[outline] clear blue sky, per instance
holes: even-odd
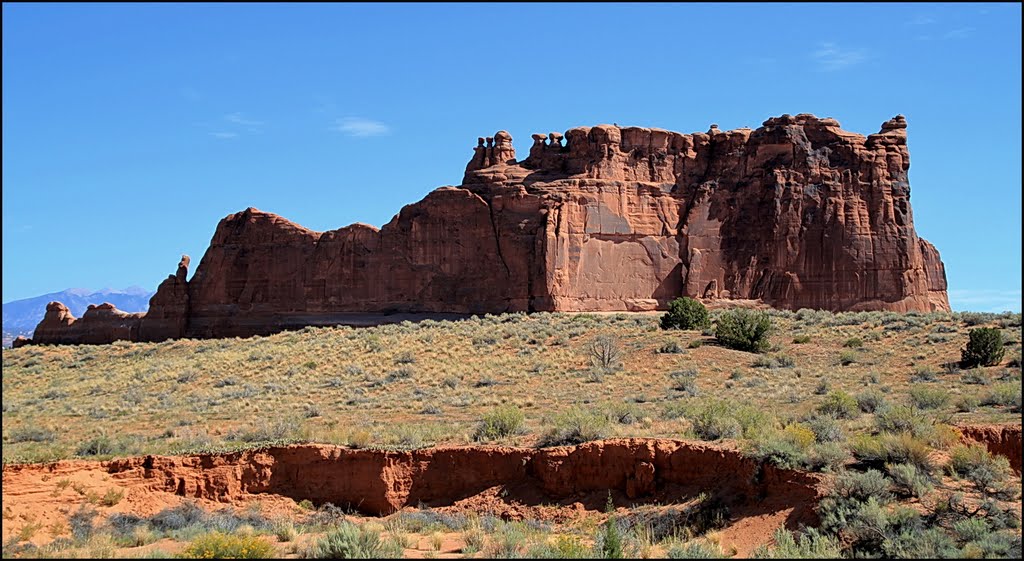
[[[898,112],[908,116],[913,210],[918,233],[936,245],[945,261],[954,309],[1021,310],[1021,5],[1014,4],[796,5],[777,4],[319,5],[93,5],[4,3],[3,8],[3,302],[73,287],[154,287],[173,270],[182,252],[198,263],[220,218],[253,205],[319,231],[361,221],[379,226],[436,187],[459,183],[477,137],[508,129],[521,153],[528,151],[531,133],[604,123],[660,127],[685,132],[760,125],[767,117],[805,112],[837,118],[846,129],[868,135]]]

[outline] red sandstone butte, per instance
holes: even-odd
[[[222,219],[192,279],[186,282],[187,258],[160,286],[145,316],[133,319],[138,329],[114,328],[111,317],[95,322],[97,334],[63,311],[48,312],[33,336],[33,343],[101,342],[121,338],[154,342],[171,338],[245,336],[316,324],[344,323],[346,315],[412,313],[495,313],[525,311],[641,311],[662,309],[675,297],[749,300],[784,309],[949,311],[944,268],[936,249],[915,233],[909,199],[906,120],[898,115],[868,137],[842,130],[836,120],[801,114],[769,118],[760,128],[685,134],[659,129],[602,125],[534,135],[528,158],[518,161],[507,131],[479,140],[460,187],[441,187],[405,208],[381,229],[358,223],[325,233],[309,230],[278,216],[250,208]]]

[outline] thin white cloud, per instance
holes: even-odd
[[[908,20],[907,25],[929,25],[937,23],[937,19],[929,15],[919,14],[909,21]]]
[[[950,289],[948,293],[951,305],[954,310],[962,310],[992,312],[1013,311],[1017,312],[1021,311],[1022,293],[1020,289],[1011,290],[1001,289]]]
[[[844,48],[834,43],[828,42],[822,43],[818,50],[812,53],[811,58],[818,64],[818,68],[823,71],[833,71],[840,70],[861,63],[867,58],[865,49],[854,49]]]
[[[233,132],[225,132],[213,132],[209,133],[212,137],[223,139],[233,139],[238,137],[238,134]]]
[[[381,136],[389,134],[391,130],[389,126],[379,121],[356,117],[347,117],[342,119],[337,120],[334,129],[353,137],[362,137]]]
[[[264,122],[244,118],[242,114],[237,112],[226,115],[224,119],[231,123],[243,126],[252,127],[257,127],[262,126]]]
[[[952,30],[944,34],[943,37],[945,39],[961,39],[966,38],[971,36],[976,29],[972,27],[965,27]]]

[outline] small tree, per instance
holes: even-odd
[[[593,340],[588,348],[589,353],[594,366],[599,367],[607,371],[615,369],[618,365],[622,354],[616,338],[610,335],[600,335]]]
[[[661,329],[668,329],[697,330],[710,327],[710,319],[706,307],[695,299],[688,297],[681,297],[670,302],[668,311],[661,318]]]
[[[969,368],[981,365],[990,366],[999,364],[1004,356],[1004,344],[1001,332],[998,328],[979,328],[970,330],[968,344],[962,351],[962,365]]]
[[[749,352],[766,352],[770,346],[768,337],[774,327],[768,313],[744,309],[737,309],[722,314],[717,320],[716,333],[716,338],[719,343],[728,348]]]
[[[614,513],[614,504],[609,490],[606,506],[606,511],[609,515],[606,522],[603,535],[601,557],[608,559],[619,559],[623,558],[623,548],[622,541]]]

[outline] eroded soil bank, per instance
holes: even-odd
[[[618,506],[682,504],[704,493],[727,510],[730,517],[722,538],[735,543],[742,552],[769,540],[774,528],[816,523],[815,507],[823,491],[820,475],[783,469],[745,457],[732,447],[684,441],[640,438],[597,441],[574,446],[540,449],[500,447],[447,447],[408,451],[357,450],[325,445],[292,445],[216,455],[134,457],[106,462],[64,461],[46,465],[7,465],[3,471],[4,506],[11,522],[26,518],[49,523],[59,520],[78,497],[69,490],[63,495],[53,492],[57,481],[69,478],[101,493],[111,486],[125,490],[125,500],[110,510],[147,515],[184,498],[239,504],[253,499],[328,502],[373,516],[386,515],[412,505],[490,513],[509,519],[532,517],[567,520],[576,511],[603,511],[609,492]]]
[[[1008,457],[1011,467],[1017,475],[1021,475],[1022,463],[1022,425],[971,425],[958,427],[964,440],[983,443],[991,454]]]
[[[65,523],[70,513],[90,495],[101,496],[112,490],[123,494],[123,500],[109,506],[94,502],[103,516],[118,512],[147,516],[186,500],[196,500],[210,509],[224,503],[242,505],[256,501],[278,512],[294,512],[298,501],[309,500],[317,504],[330,503],[370,516],[387,515],[405,508],[425,506],[442,510],[487,513],[513,520],[531,518],[566,523],[581,513],[602,511],[610,493],[617,507],[685,504],[700,496],[710,500],[728,514],[718,534],[724,548],[734,548],[741,557],[770,539],[780,525],[792,529],[817,523],[815,509],[826,487],[823,475],[784,469],[743,456],[733,445],[674,440],[633,438],[591,442],[575,446],[541,449],[488,446],[443,447],[410,451],[358,450],[326,445],[289,445],[225,454],[135,457],[108,461],[63,461],[50,464],[6,465],[3,469],[4,541],[28,523],[40,526],[37,539],[45,543],[50,525]],[[983,442],[991,452],[1008,456],[1015,470],[1020,471],[1021,431],[1020,425],[959,426],[964,439]]]

